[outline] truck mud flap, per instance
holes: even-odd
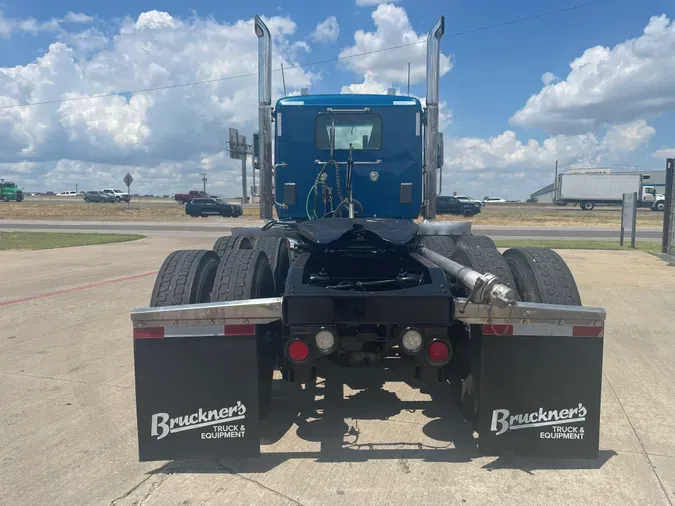
[[[599,446],[603,344],[603,326],[555,325],[494,325],[484,324],[471,326],[482,333],[480,400],[478,425],[480,452],[487,455],[517,454],[538,457],[598,458]]]
[[[260,453],[258,401],[258,382],[255,325],[182,325],[174,327],[134,328],[135,383],[139,453],[139,461],[173,460],[190,458],[257,457]]]

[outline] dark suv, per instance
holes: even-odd
[[[454,197],[450,196],[438,196],[436,202],[436,210],[438,214],[454,214],[461,215],[465,217],[470,217],[481,212],[481,206],[479,203],[465,202],[461,201]]]
[[[243,208],[239,205],[227,203],[218,198],[196,198],[187,202],[185,210],[186,214],[193,217],[206,217],[210,215],[217,215],[225,217],[240,217],[243,213]]]
[[[105,194],[105,193],[97,191],[88,191],[84,193],[84,201],[88,203],[91,202],[107,203],[108,202],[115,202],[115,199],[114,195]]]

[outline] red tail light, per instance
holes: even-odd
[[[434,341],[429,345],[428,350],[428,356],[430,361],[434,363],[442,363],[446,361],[449,356],[449,350],[448,346],[445,342],[441,341]]]
[[[296,362],[302,362],[308,358],[309,354],[309,349],[306,343],[300,340],[293,340],[288,344],[287,349],[288,355],[290,359]]]

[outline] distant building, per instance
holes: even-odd
[[[553,183],[531,194],[529,198],[536,199],[538,203],[553,203],[554,193],[554,185]]]
[[[665,170],[661,171],[622,171],[616,172],[609,169],[570,169],[564,173],[597,173],[626,174],[633,174],[637,172],[643,175],[645,183],[655,187],[658,193],[663,193],[665,190]],[[550,184],[531,194],[529,198],[537,199],[538,203],[554,203],[554,184]]]

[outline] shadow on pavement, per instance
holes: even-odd
[[[481,467],[489,471],[501,469],[516,469],[530,473],[536,470],[559,470],[582,469],[599,469],[603,467],[606,462],[618,454],[613,450],[600,450],[598,460],[584,459],[550,459],[522,457],[515,455],[507,455],[499,457],[494,461]]]
[[[304,389],[280,380],[274,382],[272,408],[268,418],[261,426],[261,441],[263,453],[266,446],[277,443],[294,428],[299,439],[320,444],[320,449],[315,451],[267,452],[254,459],[233,459],[174,461],[154,471],[162,474],[185,473],[264,473],[291,459],[312,459],[316,462],[365,462],[371,460],[393,460],[404,459],[431,462],[462,463],[481,457],[471,425],[465,421],[456,407],[448,384],[429,385],[410,380],[394,370],[369,368],[359,369],[344,369],[331,367],[326,379],[319,379],[316,384]],[[373,441],[371,433],[368,441],[362,441],[359,421],[372,420],[387,420],[406,411],[411,412],[421,411],[426,419],[421,432],[435,444],[416,441]],[[490,471],[501,469],[518,469],[528,472],[541,469],[599,469],[617,452],[605,450],[601,452],[598,460],[560,459],[537,459],[515,456],[501,456],[481,468]],[[403,381],[431,397],[431,401],[402,400],[393,392],[384,389],[385,382]],[[357,391],[354,395],[344,398],[344,386]],[[416,423],[409,421],[395,421],[391,423]]]

